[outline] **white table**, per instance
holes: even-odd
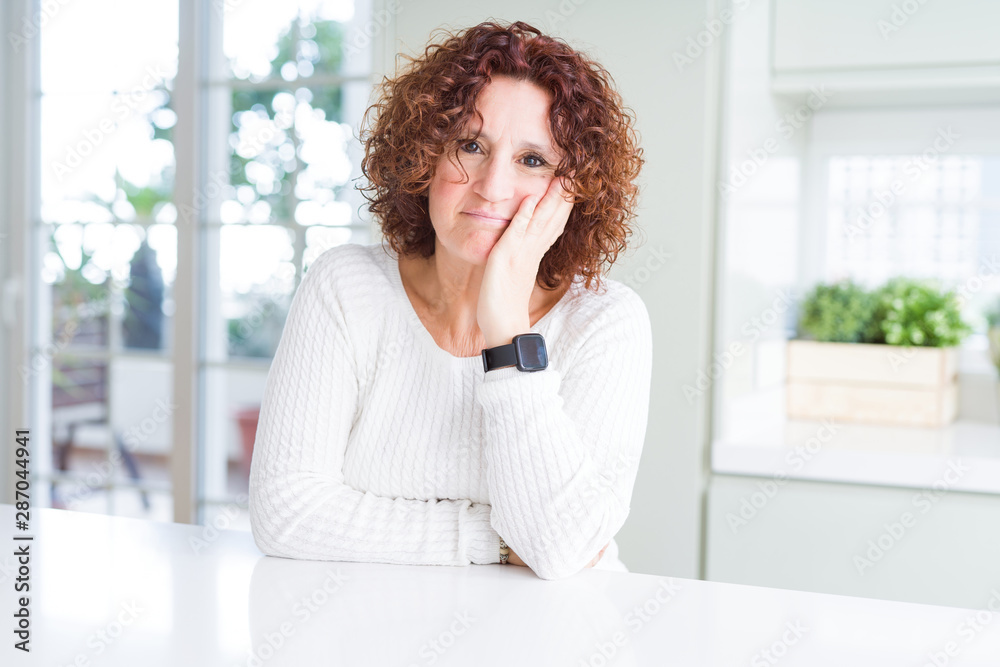
[[[1000,614],[984,611],[995,592],[993,608],[1000,612],[1000,580],[994,592],[984,590],[979,622],[975,611],[589,569],[565,580],[546,582],[525,568],[509,566],[442,567],[301,561],[262,556],[247,531],[213,532],[207,528],[48,509],[32,509],[30,527],[31,655],[13,649],[14,578],[16,574],[13,506],[1,505],[0,585],[4,626],[1,665],[127,665],[131,667],[210,665],[329,665],[333,666],[514,665],[657,665],[905,666],[938,665],[1000,665]]]

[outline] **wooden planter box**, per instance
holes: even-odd
[[[786,406],[788,418],[813,420],[828,418],[848,422],[931,427],[940,427],[953,421],[957,412],[957,348],[904,347],[887,345],[820,342],[790,339],[787,346]]]

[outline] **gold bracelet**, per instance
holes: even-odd
[[[502,537],[500,537],[500,564],[508,564],[509,552],[508,545],[504,541]]]

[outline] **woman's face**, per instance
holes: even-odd
[[[530,195],[544,196],[562,156],[549,129],[550,94],[534,84],[498,75],[481,93],[477,100],[477,108],[484,117],[479,139],[470,141],[480,122],[473,116],[468,132],[459,143],[457,156],[469,177],[463,184],[463,172],[446,157],[440,159],[429,186],[428,200],[430,217],[437,237],[436,249],[472,264],[485,265],[491,250],[526,197]]]

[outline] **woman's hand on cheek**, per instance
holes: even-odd
[[[530,326],[528,309],[531,295],[534,289],[541,260],[562,234],[574,205],[571,194],[565,189],[562,177],[551,180],[547,191],[540,201],[536,194],[524,198],[518,211],[490,252],[485,270],[479,298],[477,314],[478,323],[489,346],[504,344],[514,335],[526,332]]]

